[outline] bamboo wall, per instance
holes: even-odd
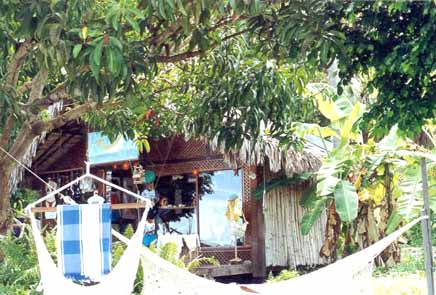
[[[293,269],[297,266],[311,266],[315,265],[326,264],[327,260],[320,257],[319,251],[323,245],[326,220],[327,216],[324,213],[319,220],[314,225],[309,234],[305,236],[301,235],[299,225],[305,211],[299,204],[302,190],[297,187],[291,187],[287,186],[274,189],[266,194],[264,201],[265,239],[266,267],[275,266],[287,267]]]

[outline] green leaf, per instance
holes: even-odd
[[[322,213],[325,208],[326,202],[329,199],[325,198],[320,198],[315,204],[311,211],[306,212],[304,216],[302,218],[300,225],[301,234],[303,235],[307,235],[314,224],[320,217]]]
[[[113,46],[117,47],[121,52],[123,48],[122,43],[116,38],[111,36],[109,37],[110,43],[110,45]]]
[[[335,190],[336,186],[340,180],[340,179],[334,176],[327,176],[326,178],[322,180],[317,183],[317,195],[322,196],[327,196],[333,194]]]
[[[97,81],[99,80],[99,76],[100,66],[95,63],[95,59],[93,58],[93,54],[89,55],[89,62],[91,70],[93,74],[93,75]]]
[[[122,56],[119,50],[115,47],[109,46],[106,51],[107,63],[110,72],[116,75],[118,75],[120,71],[122,62]]]
[[[329,51],[328,44],[326,42],[322,42],[321,45],[321,50],[320,55],[322,63],[327,64],[328,60],[328,49]]]
[[[76,58],[77,58],[77,57],[79,54],[82,48],[82,44],[76,44],[73,49],[73,57]]]
[[[391,214],[387,222],[386,234],[389,234],[393,232],[400,224],[403,219],[403,217],[399,214],[397,210],[394,210]]]
[[[316,185],[314,184],[303,191],[302,196],[300,200],[300,205],[304,208],[309,208],[314,207],[317,200],[316,189]]]
[[[125,17],[127,21],[133,29],[134,31],[138,33],[140,32],[140,28],[138,22],[129,16],[129,15],[125,15]]]
[[[351,131],[352,131],[353,125],[360,119],[363,114],[365,109],[363,104],[362,104],[358,102],[354,106],[351,112],[347,116],[343,125],[340,132],[341,132],[341,138],[342,144],[344,144],[349,140]]]
[[[111,23],[113,28],[116,30],[118,30],[120,19],[120,13],[118,10],[111,19]]]
[[[146,152],[149,153],[151,149],[149,141],[146,139],[144,141],[143,139],[142,145],[143,143],[143,147],[144,147]]]
[[[188,15],[185,9],[181,0],[177,0],[177,6],[178,6],[180,11],[184,16],[188,16]]]
[[[230,0],[229,2],[232,9],[235,10],[237,9],[236,1],[234,0]]]
[[[101,65],[101,59],[103,46],[103,42],[102,41],[98,43],[97,44],[91,55],[92,58],[95,64],[99,66]]]
[[[340,180],[336,185],[334,193],[336,205],[336,209],[342,221],[349,222],[353,221],[357,217],[358,205],[358,197],[355,188],[349,181],[345,180]]]
[[[160,16],[165,19],[167,18],[166,15],[165,10],[165,6],[164,1],[157,1],[159,2],[158,4],[158,8]]]

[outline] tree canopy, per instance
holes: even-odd
[[[305,65],[303,55],[297,53],[317,46],[319,34],[310,28],[312,23],[324,24],[316,17],[322,14],[322,1],[288,1],[268,2],[239,0],[223,1],[158,0],[154,1],[124,1],[53,0],[33,1],[1,0],[0,5],[0,23],[3,29],[0,33],[0,146],[20,161],[27,155],[34,141],[41,135],[78,118],[86,118],[90,124],[103,129],[110,135],[120,132],[134,138],[136,133],[164,135],[182,131],[197,136],[217,137],[226,141],[226,148],[236,148],[244,137],[257,137],[260,122],[268,126],[271,133],[280,137],[291,121],[318,117],[311,103],[302,99],[305,83],[316,76],[316,66]],[[0,224],[5,220],[9,206],[9,178],[17,165],[3,153],[0,157]],[[290,51],[290,43],[303,45]],[[55,107],[61,101],[64,107],[57,111]],[[309,9],[311,5],[320,9]]]
[[[40,1],[0,0],[0,133],[0,146],[21,161],[37,137],[75,119],[84,118],[93,126],[105,130],[111,137],[120,132],[129,137],[163,135],[181,133],[223,141],[227,149],[237,149],[244,139],[258,138],[261,126],[266,126],[269,135],[277,137],[287,144],[300,144],[292,122],[321,123],[327,119],[316,109],[314,100],[308,100],[307,83],[325,80],[325,69],[337,60],[341,79],[338,96],[332,96],[332,100],[337,100],[343,88],[356,76],[364,76],[371,101],[363,117],[364,127],[370,127],[378,139],[397,123],[403,132],[416,134],[427,119],[434,119],[434,55],[433,50],[435,4],[431,2],[375,1],[371,2],[303,0],[293,1],[226,0],[219,1],[165,0],[138,1],[134,0],[44,0]],[[0,153],[0,224],[5,219],[9,192],[8,179],[15,167],[15,162]],[[64,103],[61,112],[52,111],[59,101]]]
[[[368,91],[374,94],[375,98],[365,118],[366,125],[374,130],[378,136],[386,134],[393,125],[398,124],[401,131],[409,135],[415,135],[421,132],[421,128],[429,118],[434,120],[436,111],[435,72],[436,57],[434,49],[435,34],[436,8],[434,1],[334,1],[329,10],[330,16],[336,27],[344,36],[343,48],[337,53],[339,72],[343,85],[348,84],[354,75],[365,74],[368,81]]]

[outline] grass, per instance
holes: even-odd
[[[426,279],[424,269],[424,263],[423,252],[421,248],[411,247],[405,247],[401,249],[402,258],[401,256],[401,263],[395,265],[389,268],[383,267],[376,268],[373,274],[373,287],[376,295],[416,295],[427,294]]]
[[[410,274],[402,277],[397,277],[393,276],[389,277],[382,277],[374,278],[373,281],[374,295],[416,295],[427,294],[426,283],[425,278],[420,275]]]
[[[424,261],[422,248],[414,247],[403,247],[401,250],[401,262],[390,267],[378,267],[373,272],[372,287],[375,295],[426,295],[427,293],[425,272],[424,271]],[[270,275],[268,279],[269,282],[276,282],[291,279],[299,275],[297,271],[291,271],[285,270],[275,276]]]

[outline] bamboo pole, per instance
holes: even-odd
[[[299,265],[306,265],[310,266],[324,264],[328,262],[328,260],[319,256],[319,251],[324,241],[324,226],[327,217],[325,214],[315,223],[313,228],[308,235],[302,236],[300,230],[300,221],[306,211],[298,204],[301,197],[300,187],[289,186],[275,189],[267,193],[265,200],[265,227],[266,231],[265,235],[267,266],[285,266],[290,268],[294,268]]]

